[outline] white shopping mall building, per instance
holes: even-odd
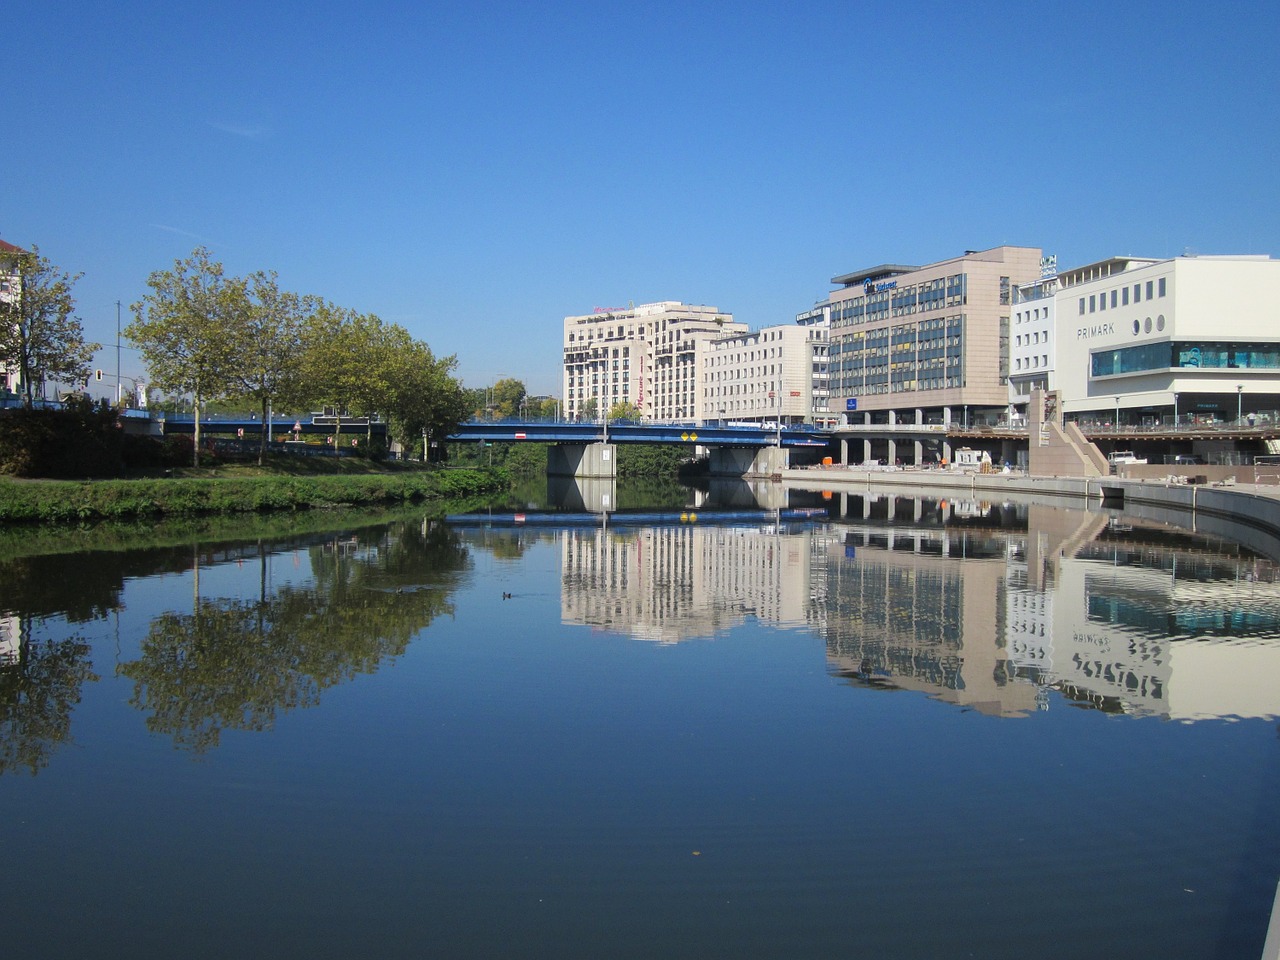
[[[1135,425],[1180,422],[1217,422],[1271,415],[1280,408],[1280,261],[1264,256],[1186,256],[1169,259],[1114,257],[1021,285],[1015,290],[1011,328],[1010,408],[1016,418],[1036,387],[1058,391],[1067,419]]]

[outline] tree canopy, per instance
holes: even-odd
[[[228,396],[234,389],[235,377],[233,368],[249,314],[244,281],[226,278],[221,262],[213,261],[207,249],[199,246],[188,259],[175,261],[173,270],[152,272],[147,282],[152,292],[131,307],[135,317],[125,330],[126,336],[140,347],[154,384],[161,389],[192,396],[195,415],[193,455],[198,463],[200,440],[200,411],[205,403]]]
[[[71,290],[81,274],[71,275],[61,271],[33,247],[32,251],[7,251],[0,260],[0,271],[9,275],[9,290],[0,294],[0,362],[7,368],[17,370],[24,406],[31,408],[38,391],[47,381],[82,382],[88,379],[92,359],[100,344],[86,342],[81,321],[73,315],[76,303]]]

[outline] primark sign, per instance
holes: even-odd
[[[1115,323],[1103,323],[1095,325],[1078,327],[1077,332],[1077,340],[1090,339],[1098,337],[1115,335]]]

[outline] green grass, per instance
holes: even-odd
[[[122,480],[80,481],[25,481],[0,478],[0,523],[48,522],[79,523],[154,517],[180,517],[325,508],[348,508],[466,498],[505,490],[509,480],[502,470],[381,469],[361,472],[280,474],[279,470],[252,466],[203,471],[204,475]]]

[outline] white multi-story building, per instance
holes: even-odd
[[[1011,421],[1025,418],[1026,410],[1032,391],[1038,389],[1044,391],[1056,389],[1056,378],[1054,374],[1056,301],[1055,296],[1061,286],[1057,273],[1057,256],[1042,257],[1040,278],[1030,283],[1014,286],[1010,338],[1009,392]]]
[[[668,301],[619,308],[599,308],[591,314],[564,318],[563,360],[563,386],[566,412],[570,419],[604,416],[616,403],[629,403],[638,409],[643,418],[657,420],[694,420],[698,416],[704,359],[709,342],[726,335],[746,332],[746,325],[734,322],[731,315],[711,306]]]
[[[828,418],[828,398],[827,327],[819,322],[807,326],[783,325],[714,340],[707,351],[703,371],[701,417],[705,422],[717,420],[796,423],[809,422],[825,423]]]
[[[1117,416],[1127,425],[1167,419],[1232,420],[1251,412],[1280,410],[1280,261],[1264,256],[1187,256],[1163,260],[1115,257],[1060,274],[1061,288],[1055,293],[1056,341],[1049,353],[1064,411],[1069,417],[1111,419]]]
[[[20,290],[21,276],[17,259],[28,252],[5,241],[0,240],[0,302],[13,303]],[[20,371],[8,369],[2,360],[0,360],[0,384],[6,392],[17,392]]]

